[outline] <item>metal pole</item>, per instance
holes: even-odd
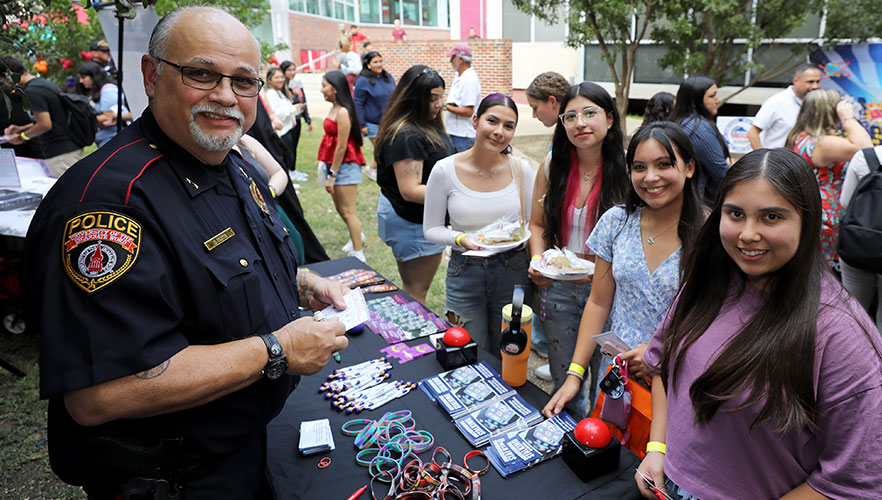
[[[122,114],[123,112],[123,88],[122,84],[123,80],[123,50],[124,28],[124,18],[120,16],[117,10],[117,17],[119,25],[118,30],[118,49],[117,72],[118,97],[117,108],[117,124],[116,124],[118,133],[122,130],[123,126]]]

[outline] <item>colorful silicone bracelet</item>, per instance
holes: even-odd
[[[31,138],[27,136],[23,131],[22,133],[21,131],[20,136],[24,141],[28,141],[32,139]]]
[[[566,373],[569,375],[572,375],[576,377],[581,381],[584,380],[584,376],[572,370],[568,370]]]
[[[647,443],[646,450],[648,453],[653,451],[658,452],[664,454],[666,453],[666,444],[661,442],[655,442],[651,441]]]
[[[466,236],[466,233],[460,233],[455,239],[455,244],[461,246],[461,241],[464,236]]]
[[[585,371],[584,367],[576,363],[571,363],[569,366],[568,370],[576,373],[582,376],[584,376]]]

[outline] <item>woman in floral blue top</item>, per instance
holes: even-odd
[[[603,213],[586,243],[596,255],[593,287],[583,312],[572,362],[584,367],[598,346],[592,337],[601,333],[608,318],[612,317],[612,330],[632,348],[622,355],[629,363],[629,371],[637,375],[649,373],[641,358],[648,343],[671,303],[679,286],[681,252],[693,242],[705,216],[698,190],[699,166],[689,138],[678,125],[671,122],[656,122],[642,126],[630,141],[626,159],[631,181],[624,206],[616,206]],[[582,380],[578,373],[569,372],[567,379],[542,411],[547,416],[557,415],[577,394]],[[600,374],[606,373],[606,366],[602,364]]]

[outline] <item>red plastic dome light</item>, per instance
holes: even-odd
[[[586,446],[594,448],[602,448],[609,444],[612,438],[611,434],[606,424],[601,419],[588,417],[579,422],[574,431],[575,438],[581,443]]]
[[[442,342],[448,346],[457,347],[466,345],[472,340],[467,330],[461,327],[452,327],[446,331],[442,338]]]

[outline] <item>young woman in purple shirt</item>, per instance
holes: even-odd
[[[812,499],[817,498],[880,498],[881,473],[877,465],[878,450],[882,447],[882,341],[863,309],[832,276],[820,253],[821,201],[814,175],[804,159],[785,149],[755,150],[738,161],[725,176],[709,217],[685,261],[684,280],[675,303],[644,355],[645,364],[657,371],[652,383],[653,418],[648,452],[635,479],[645,497],[655,498],[640,472],[675,499],[760,498]]]

